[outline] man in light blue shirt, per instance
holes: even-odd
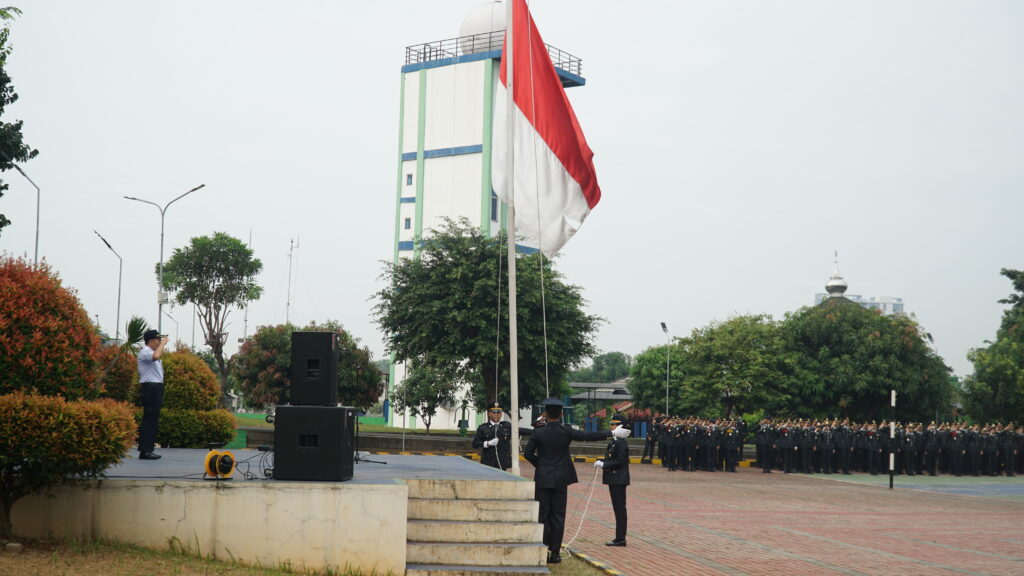
[[[154,452],[160,411],[164,394],[164,375],[161,357],[168,339],[167,335],[160,335],[157,330],[149,330],[144,333],[144,345],[137,356],[137,361],[140,383],[140,398],[143,409],[143,414],[139,429],[138,447],[140,460],[156,460],[162,457]]]

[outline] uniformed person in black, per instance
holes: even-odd
[[[629,463],[629,450],[626,438],[629,436],[629,430],[623,425],[627,422],[621,414],[615,414],[610,421],[612,438],[607,447],[605,457],[601,460],[597,460],[594,465],[603,470],[602,479],[603,483],[608,486],[616,523],[615,538],[606,544],[606,546],[626,547],[627,516],[626,499],[626,488],[630,484]]]
[[[481,464],[505,470],[511,468],[511,423],[502,419],[503,409],[499,402],[495,402],[488,407],[488,421],[481,424],[478,428],[472,442],[473,447],[481,450]]]
[[[604,431],[588,433],[577,430],[561,423],[563,403],[557,399],[550,398],[543,401],[545,425],[534,428],[524,452],[524,457],[535,466],[535,498],[539,503],[539,522],[544,525],[543,540],[549,551],[547,563],[561,562],[560,551],[563,538],[568,486],[579,482],[569,449],[571,441],[596,441],[611,437],[611,431]]]

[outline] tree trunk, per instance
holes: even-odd
[[[21,496],[0,495],[0,541],[7,541],[11,540],[13,536],[12,531],[11,512],[14,504]]]

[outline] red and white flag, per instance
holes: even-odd
[[[593,154],[587,143],[542,39],[530,14],[524,0],[513,0],[513,16],[514,162],[514,196],[517,242],[528,247],[538,248],[551,257],[572,237],[601,197],[592,160]],[[506,120],[508,95],[506,67],[509,62],[506,38],[496,91],[493,126],[492,185],[499,198],[509,204],[506,178],[509,169]]]

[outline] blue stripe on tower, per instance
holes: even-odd
[[[471,145],[464,146],[426,150],[423,151],[423,158],[433,158],[446,157],[476,153],[480,153],[484,150],[482,145]],[[411,161],[417,159],[417,152],[407,152],[402,155],[402,161]]]

